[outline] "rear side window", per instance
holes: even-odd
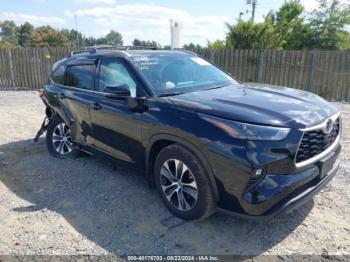
[[[51,77],[52,81],[57,84],[64,85],[65,66],[63,65],[62,65],[58,67],[53,73]]]
[[[94,88],[94,74],[95,66],[93,65],[78,65],[74,66],[70,66],[66,69],[68,70],[67,75],[67,85],[70,86],[82,89],[89,90],[93,90]]]

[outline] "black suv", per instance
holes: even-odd
[[[142,169],[150,185],[156,186],[167,208],[175,215],[183,219],[203,219],[219,209],[246,218],[268,218],[299,206],[316,193],[333,177],[339,165],[338,157],[340,150],[341,119],[338,110],[318,96],[308,92],[281,87],[248,86],[241,84],[212,64],[193,53],[184,51],[118,50],[92,49],[85,52],[76,53],[55,64],[48,84],[42,93],[42,98],[47,107],[46,112],[49,122],[41,131],[47,130],[46,142],[49,152],[54,156],[63,158],[75,156],[81,151],[96,155],[111,156],[131,163]]]

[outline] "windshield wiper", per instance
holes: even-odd
[[[158,97],[163,97],[174,96],[184,94],[184,92],[174,92],[172,93],[168,93],[159,95]]]
[[[218,85],[220,86],[216,86],[205,89],[203,90],[209,90],[222,88],[227,86],[229,85]]]
[[[165,97],[174,96],[178,95],[185,94],[185,92],[174,92],[172,93],[168,93],[159,95],[158,97]],[[212,87],[205,89],[203,90],[209,90],[222,88],[228,86],[227,84],[225,85],[220,85]]]

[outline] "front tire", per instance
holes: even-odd
[[[172,214],[184,220],[201,220],[206,218],[214,212],[216,204],[208,176],[198,158],[189,150],[182,146],[177,144],[173,144],[166,147],[160,151],[155,161],[154,175],[157,188],[163,201]]]
[[[70,158],[75,157],[79,154],[79,150],[74,147],[71,137],[71,132],[69,127],[60,117],[56,116],[51,121],[47,130],[46,141],[47,147],[50,154],[55,157],[62,158]]]

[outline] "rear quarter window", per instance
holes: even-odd
[[[56,84],[63,85],[64,85],[65,70],[65,66],[63,65],[59,66],[56,70],[55,69],[51,76],[52,81]]]

